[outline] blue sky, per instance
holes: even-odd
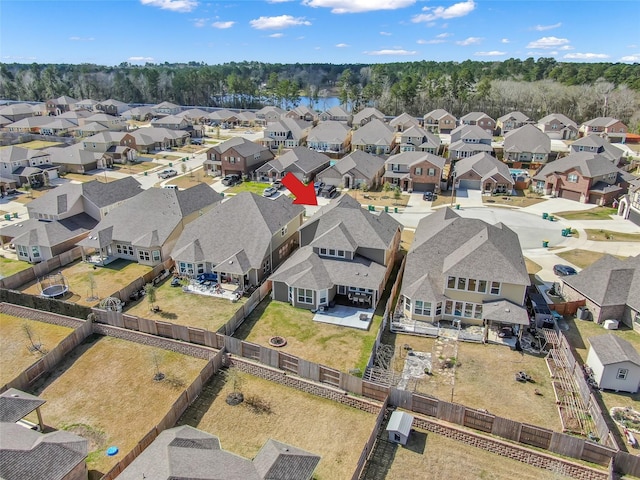
[[[0,7],[0,61],[26,63],[95,63],[105,65],[200,61],[210,64],[249,60],[277,63],[375,63],[428,60],[442,61],[485,60],[504,60],[508,58],[553,57],[560,61],[581,61],[640,62],[640,1],[554,0],[527,1],[439,0],[246,0],[224,1],[188,0],[2,0]]]

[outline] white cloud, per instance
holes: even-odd
[[[268,35],[270,38],[280,38],[284,36],[284,34],[282,33],[276,33]]]
[[[378,33],[381,35],[384,36],[391,36],[392,34],[393,33],[382,31]]]
[[[23,56],[19,56],[8,55],[1,57],[6,60],[36,60],[37,58],[38,57],[31,56],[27,57]]]
[[[226,21],[220,22],[222,21],[219,21],[212,23],[212,27],[219,29],[227,29],[232,27],[235,23],[234,21]]]
[[[548,37],[543,37],[537,40],[533,41],[528,44],[526,48],[539,49],[550,49],[560,47],[569,44],[569,40],[565,38],[559,38],[552,36]]]
[[[70,39],[68,40],[75,41],[93,41],[96,39],[93,37],[85,37],[73,36],[68,38]]]
[[[506,44],[510,43],[510,40],[506,38],[502,38],[501,41],[501,43]]]
[[[340,48],[345,48],[351,46],[345,43],[338,43],[340,44],[336,44],[335,47]]]
[[[304,19],[304,17],[294,17],[290,15],[280,15],[282,16],[267,17],[263,16],[249,22],[252,27],[256,29],[279,29],[303,25],[308,27],[312,23]]]
[[[550,25],[537,25],[533,27],[532,26],[532,30],[539,31],[544,31],[558,28],[563,25],[561,24],[563,23],[559,22],[558,23]]]
[[[565,54],[563,58],[568,59],[579,59],[584,60],[601,59],[605,59],[610,57],[606,54],[592,53],[569,53]]]
[[[560,47],[559,50],[565,51],[569,50],[573,50],[575,48],[569,45],[564,45]]]
[[[193,10],[198,6],[198,2],[194,0],[140,0],[142,5],[147,5],[157,7],[168,10],[179,12],[189,12]]]
[[[445,43],[445,40],[443,39],[433,39],[429,40],[418,40],[417,43],[420,44],[438,44]]]
[[[154,62],[154,58],[152,57],[136,56],[132,56],[127,59],[128,62],[135,63],[152,63]]]
[[[479,37],[469,37],[464,40],[455,42],[458,45],[465,46],[477,44],[481,42],[483,38]]]
[[[392,55],[407,56],[414,55],[418,53],[417,51],[410,51],[403,49],[380,49],[382,50],[370,51],[366,51],[362,53],[369,55]]]
[[[204,27],[209,20],[208,18],[194,18],[193,21],[195,27],[200,28]]]
[[[451,33],[442,33],[437,35],[436,34],[436,38],[441,39],[447,38],[454,35]]]
[[[486,51],[482,52],[475,52],[474,55],[477,56],[502,56],[506,55],[506,52],[498,51]]]
[[[640,54],[633,54],[635,55],[630,55],[621,57],[620,60],[620,61],[625,62],[629,62],[636,63],[640,62]]]
[[[466,0],[466,1],[455,4],[445,8],[441,6],[435,7],[423,7],[422,11],[429,12],[422,14],[416,15],[412,18],[412,22],[416,23],[427,22],[431,22],[438,19],[447,19],[465,16],[472,12],[476,6],[474,0]]]
[[[413,5],[416,0],[303,0],[302,4],[306,6],[317,8],[317,7],[330,8],[332,13],[337,14],[352,13],[356,13],[381,10],[394,10],[407,7]]]

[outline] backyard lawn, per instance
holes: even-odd
[[[471,408],[484,409],[495,415],[560,431],[561,427],[559,414],[556,407],[550,376],[543,357],[514,351],[507,346],[466,342],[459,342],[455,372],[455,382],[452,389],[452,369],[433,369],[431,376],[425,375],[416,381],[410,380],[406,389],[434,396],[444,401],[451,402],[453,393],[453,402],[463,404]],[[401,373],[408,354],[405,345],[412,348],[414,352],[432,353],[432,359],[438,355],[439,350],[434,354],[435,338],[387,333],[382,341],[395,346],[395,355],[393,361],[393,370],[397,373]],[[515,380],[515,374],[519,371],[524,371],[534,379],[535,383],[520,383]],[[537,395],[533,392],[537,389],[543,395]]]
[[[240,373],[241,390],[246,401],[236,406],[229,406],[225,401],[228,394],[232,392],[231,381],[225,381],[221,374],[216,375],[212,382],[177,423],[187,424],[218,436],[223,449],[250,459],[254,457],[269,438],[273,439],[322,456],[313,476],[315,480],[350,480],[363,447],[375,425],[376,416],[344,405],[249,375]],[[247,399],[255,399],[266,407],[256,411],[247,406]]]
[[[579,211],[570,211],[558,212],[553,215],[568,220],[611,220],[610,216],[617,214],[617,209],[606,207],[601,207],[599,206],[592,209]]]
[[[416,429],[411,435],[406,446],[392,446],[393,456],[390,463],[381,458],[380,467],[376,472],[386,472],[384,476],[369,478],[383,478],[387,480],[402,480],[415,477],[415,472],[429,472],[429,479],[434,480],[465,479],[510,480],[516,478],[520,480],[562,480],[571,478],[549,471],[545,470],[474,447],[437,434]],[[452,455],[456,458],[452,462]]]
[[[380,322],[385,300],[383,299],[368,331],[312,321],[314,315],[311,311],[294,307],[287,303],[272,300],[268,298],[261,302],[234,334],[237,338],[265,346],[269,346],[269,339],[275,335],[287,338],[287,345],[279,349],[292,355],[345,372],[355,369],[364,371]]]
[[[28,328],[34,345],[41,345],[41,352],[45,353],[56,347],[59,342],[72,333],[74,329],[28,319],[15,317],[0,313],[0,386],[4,385],[42,357],[42,353],[33,349],[26,328]]]
[[[112,170],[124,173],[135,174],[144,172],[154,168],[158,166],[157,164],[150,161],[146,161],[145,162],[143,158],[142,161],[138,161],[130,163],[122,164],[115,164]]]
[[[61,142],[46,141],[40,140],[34,140],[27,142],[14,145],[22,148],[30,149],[34,150],[61,145]],[[8,146],[2,146],[0,149],[8,148]]]
[[[39,396],[47,402],[41,407],[44,423],[49,427],[72,431],[90,440],[89,453],[87,461],[91,479],[99,478],[111,468],[125,455],[161,420],[184,390],[196,377],[206,365],[206,361],[164,350],[111,337],[91,336],[68,355],[51,375],[29,392]],[[117,446],[122,454],[109,458],[104,451],[111,445]],[[166,375],[163,381],[155,381],[154,377],[158,370]]]
[[[226,193],[238,193],[248,191],[262,196],[263,190],[271,185],[267,182],[261,182],[248,181],[235,185],[224,192]]]
[[[182,190],[187,189],[200,183],[204,183],[208,185],[212,184],[217,180],[215,177],[204,175],[202,169],[198,169],[189,174],[184,175],[175,177],[166,184],[169,185],[176,185]]]
[[[82,305],[91,306],[97,305],[100,299],[106,298],[151,270],[151,267],[124,260],[119,259],[103,267],[97,267],[79,260],[63,267],[60,271],[64,277],[69,288],[69,292],[64,300]],[[38,282],[34,281],[20,288],[20,291],[39,296],[41,292]],[[91,287],[91,277],[94,282],[93,297]],[[58,273],[57,270],[51,273]]]
[[[150,311],[150,306],[146,297],[134,302],[128,303],[125,313],[145,318],[204,329],[212,331],[216,331],[229,320],[246,301],[245,297],[234,303],[227,299],[220,298],[192,293],[186,293],[179,287],[171,287],[171,278],[167,278],[157,289],[155,305],[159,306],[161,310],[157,312]]]
[[[16,273],[31,267],[32,265],[26,262],[20,260],[16,260],[3,257],[0,257],[0,278],[8,277]]]

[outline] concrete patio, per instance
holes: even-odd
[[[354,328],[364,330],[368,330],[371,324],[374,313],[374,309],[365,309],[346,306],[338,305],[327,310],[316,312],[312,321]]]

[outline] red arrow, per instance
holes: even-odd
[[[318,205],[315,189],[313,183],[309,183],[308,185],[304,185],[296,176],[289,171],[281,181],[284,186],[296,197],[292,204],[313,205]]]

